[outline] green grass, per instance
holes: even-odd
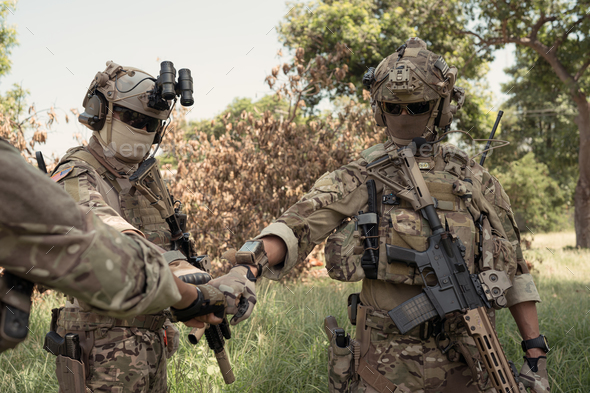
[[[181,348],[169,363],[169,384],[171,392],[327,392],[327,340],[323,331],[323,318],[333,314],[348,332],[353,332],[346,316],[346,301],[348,294],[359,290],[361,285],[341,283],[323,278],[300,284],[285,284],[264,281],[259,288],[258,303],[252,316],[249,320],[232,329],[233,337],[226,346],[237,381],[231,385],[225,385],[213,354],[204,341],[195,346],[189,344],[186,338],[189,329],[182,325]],[[542,332],[548,336],[552,349],[548,357],[552,392],[590,392],[590,262],[590,251],[552,248],[546,249],[536,236],[534,245],[538,248],[526,252],[527,259],[535,261],[535,276],[543,302],[537,306]],[[54,371],[54,358],[41,349],[43,337],[49,326],[50,309],[58,305],[64,298],[48,295],[35,303],[30,324],[32,332],[27,340],[16,349],[0,355],[0,392],[56,392],[57,386]],[[520,368],[522,362],[521,339],[508,310],[502,310],[498,315],[497,329],[508,356]]]

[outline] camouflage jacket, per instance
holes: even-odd
[[[102,148],[96,139],[92,137],[87,148],[79,147],[69,150],[53,173],[53,179],[59,182],[64,188],[81,206],[85,206],[92,211],[106,223],[121,231],[126,230],[140,230],[148,240],[165,249],[169,249],[171,237],[169,228],[157,209],[153,207],[145,197],[133,189],[128,179],[138,168],[138,164],[125,164],[111,157],[105,156]],[[90,163],[76,157],[76,152],[83,152],[101,166],[97,168]],[[89,154],[90,148],[94,154],[96,158]]]
[[[119,318],[157,312],[179,301],[180,296],[167,263],[158,248],[137,234],[123,235],[97,217],[85,207],[80,206],[60,187],[23,159],[18,151],[0,138],[0,174],[2,179],[0,198],[0,265],[13,273],[26,279],[63,292],[79,299],[88,305],[92,311]]]
[[[460,236],[469,249],[465,261],[473,268],[476,233],[473,221],[461,198],[456,195],[450,195],[453,182],[460,180],[461,187],[467,187],[462,180],[467,177],[472,180],[472,204],[476,211],[486,213],[491,225],[484,234],[491,240],[491,233],[508,245],[505,251],[514,261],[509,275],[513,278],[513,286],[507,294],[509,306],[526,301],[541,301],[522,255],[519,242],[519,233],[510,206],[509,199],[499,183],[487,170],[468,158],[466,154],[451,145],[437,145],[431,157],[416,158],[422,162],[421,169],[429,188],[436,184],[443,194],[449,195],[446,201],[448,212],[438,209],[439,216],[451,224],[453,234],[463,224],[467,230]],[[257,236],[275,235],[281,237],[286,243],[288,252],[284,262],[269,269],[264,273],[267,278],[279,279],[296,264],[304,260],[314,247],[330,235],[351,227],[350,218],[367,209],[368,191],[365,183],[369,178],[367,165],[386,154],[389,147],[379,144],[362,152],[361,158],[319,178],[311,190]],[[412,272],[391,271],[394,267],[380,264],[384,258],[380,258],[379,280],[364,279],[364,272],[350,271],[343,272],[342,281],[356,281],[363,279],[361,298],[364,304],[384,310],[389,310],[421,292],[423,281]],[[397,245],[423,251],[430,228],[422,222],[421,216],[404,205],[386,207],[380,204],[382,219],[379,228],[380,236],[384,236],[390,241],[398,241]],[[482,263],[490,263],[489,253],[494,254],[494,242],[488,242],[483,254]],[[336,257],[343,260],[358,253],[353,243],[344,254],[337,253]],[[387,189],[377,180],[377,200],[381,201]],[[331,243],[330,238],[326,250],[326,258],[334,257]],[[388,176],[396,176],[392,171]],[[352,239],[352,230],[348,235]]]
[[[138,164],[125,164],[111,157],[107,157],[97,140],[92,137],[87,148],[78,147],[69,150],[53,173],[52,179],[60,184],[74,199],[81,206],[85,207],[87,211],[91,211],[105,223],[120,231],[129,230],[139,231],[150,241],[166,250],[170,250],[170,232],[166,223],[157,209],[153,207],[145,197],[133,189],[128,179],[138,168]],[[95,161],[93,164],[75,157],[79,151],[91,160]],[[83,310],[88,311],[85,306],[81,304]]]

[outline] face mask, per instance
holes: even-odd
[[[111,136],[110,140],[107,140],[107,128],[110,124],[106,122],[102,130],[98,132],[98,138],[104,148],[105,155],[115,158],[126,163],[137,163],[141,162],[151,149],[156,133],[132,127],[113,117],[112,121]]]
[[[408,141],[405,144],[410,143],[413,138],[420,137],[425,133],[430,117],[430,112],[424,114],[411,116],[409,115],[393,115],[386,113],[382,114],[384,115],[388,134],[395,138],[397,144],[403,144],[400,140]]]

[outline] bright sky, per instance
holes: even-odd
[[[289,9],[283,0],[165,1],[62,0],[58,2],[38,0],[20,0],[7,19],[8,24],[16,25],[20,45],[11,51],[12,71],[0,81],[0,90],[4,92],[17,82],[30,91],[28,102],[40,110],[54,106],[57,110],[60,123],[52,126],[47,145],[40,147],[46,156],[53,152],[61,156],[68,148],[78,145],[71,135],[80,131],[85,138],[90,138],[91,131],[79,124],[68,109],[75,108],[81,110],[83,97],[96,72],[103,71],[107,60],[112,60],[118,64],[137,67],[157,77],[160,61],[171,60],[177,69],[188,68],[193,72],[195,107],[189,115],[189,119],[209,118],[221,112],[234,97],[260,98],[269,91],[263,82],[265,77],[278,62],[277,51],[281,48],[275,28]],[[499,97],[500,83],[508,80],[501,70],[513,61],[512,51],[499,51],[488,78],[491,90]],[[65,124],[63,116],[65,110],[70,114],[70,124]]]

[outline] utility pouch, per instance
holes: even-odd
[[[60,393],[83,393],[87,392],[85,384],[86,377],[84,365],[80,361],[58,354],[56,362],[56,372],[58,381],[60,388]]]
[[[324,326],[330,342],[328,350],[329,364],[329,393],[342,393],[349,392],[352,381],[355,374],[354,367],[353,345],[349,335],[344,333],[344,329],[338,327],[337,323],[334,317],[330,316],[326,318]]]
[[[337,230],[328,237],[325,248],[326,268],[329,276],[333,279],[346,282],[354,282],[362,280],[365,276],[365,272],[361,264],[363,249],[364,248],[360,247],[358,230],[354,230],[357,224],[356,220],[352,220],[342,224]]]

